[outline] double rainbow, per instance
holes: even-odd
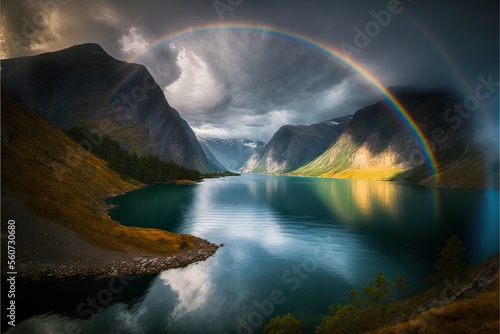
[[[238,22],[223,22],[225,23],[208,24],[189,28],[169,33],[149,44],[148,47],[135,54],[126,61],[131,62],[135,62],[143,55],[163,45],[168,44],[195,34],[211,33],[224,31],[247,32],[252,32],[264,34],[291,41],[305,46],[319,53],[324,55],[345,67],[362,76],[366,82],[382,95],[386,102],[397,115],[403,123],[411,132],[422,150],[425,157],[426,163],[431,173],[437,178],[439,178],[437,160],[430,145],[423,132],[412,117],[408,111],[388,89],[364,66],[346,55],[340,50],[326,43],[298,33],[279,29],[266,25],[251,24]],[[122,80],[112,93],[112,95],[116,92],[121,84],[133,75],[133,73]]]

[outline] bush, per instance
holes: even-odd
[[[301,329],[301,323],[296,319],[289,313],[281,317],[279,316],[272,318],[270,322],[264,327],[264,334],[301,334],[303,333]]]
[[[363,289],[364,294],[368,298],[368,302],[371,304],[378,305],[383,303],[387,301],[390,295],[391,290],[394,284],[389,281],[383,276],[381,272],[378,272],[374,280],[370,280],[368,286]]]
[[[400,274],[394,283],[386,279],[381,272],[378,272],[374,280],[370,280],[368,286],[363,288],[363,296],[356,290],[351,290],[349,295],[350,303],[346,305],[330,306],[329,314],[322,317],[323,321],[316,329],[316,334],[331,334],[344,333],[353,334],[373,330],[390,322],[395,316],[398,306],[390,302],[395,298],[391,296],[391,291],[394,286],[398,288],[400,298],[407,295],[409,287],[405,285],[405,280]]]
[[[468,269],[468,267],[465,261],[465,248],[462,241],[455,235],[452,235],[440,252],[438,260],[435,266],[436,274],[432,275],[427,278],[428,283],[436,284],[448,281],[452,281],[457,278]]]
[[[316,331],[317,334],[332,334],[355,333],[360,333],[362,330],[362,312],[359,308],[352,304],[344,305],[335,306],[330,306],[328,315],[322,316],[323,322],[317,326]]]

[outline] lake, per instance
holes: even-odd
[[[262,333],[262,326],[272,317],[290,312],[301,321],[305,331],[312,333],[331,304],[347,302],[349,289],[360,289],[380,271],[391,281],[402,273],[415,294],[426,289],[425,278],[431,273],[444,242],[453,234],[457,234],[466,244],[468,263],[476,264],[498,253],[499,192],[495,190],[472,190],[438,189],[397,183],[355,180],[243,175],[218,179],[210,179],[196,185],[158,185],[145,188],[114,198],[109,202],[120,205],[112,210],[109,215],[124,225],[159,228],[178,233],[189,233],[224,246],[207,261],[155,275],[129,279],[123,290],[113,296],[112,302],[91,319],[77,319],[75,310],[79,304],[106,288],[109,281],[77,280],[23,284],[17,304],[32,304],[19,312],[25,320],[8,333],[49,332],[54,333],[122,333],[237,333],[243,325],[255,333]]]

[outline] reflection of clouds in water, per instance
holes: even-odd
[[[277,246],[284,246],[290,241],[283,233],[283,229],[279,222],[280,217],[266,206],[261,206],[257,211],[255,205],[244,206],[245,203],[231,203],[225,207],[213,202],[213,199],[226,187],[231,187],[230,183],[216,180],[212,183],[210,179],[196,188],[196,193],[193,206],[185,217],[189,220],[190,228],[189,233],[201,237],[206,238],[208,234],[212,234],[211,230],[223,227],[225,232],[220,235],[223,235],[229,240],[218,240],[211,237],[210,240],[214,242],[227,242],[238,239],[243,240],[254,241],[258,240],[263,247],[271,249]],[[236,216],[232,210],[238,210]],[[255,224],[259,224],[259,228],[255,229]],[[237,204],[237,209],[233,206]]]
[[[226,253],[226,258],[222,261],[224,265],[221,264],[220,257],[210,259],[197,265],[191,265],[185,268],[165,271],[159,277],[160,286],[167,287],[177,295],[176,301],[173,306],[173,310],[169,314],[166,328],[168,333],[175,333],[179,332],[188,333],[203,332],[198,324],[203,324],[213,329],[222,326],[221,318],[227,317],[230,303],[236,293],[248,294],[242,282],[241,272],[235,271],[234,260],[231,253]],[[211,331],[222,333],[223,329]]]
[[[135,310],[131,311],[124,309],[120,310],[116,317],[116,321],[118,324],[117,328],[120,333],[142,333],[144,328],[140,323],[140,318],[146,313],[147,309],[146,307],[141,307]]]
[[[178,294],[178,299],[179,301],[172,313],[174,319],[180,318],[205,306],[213,288],[211,278],[211,274],[207,266],[192,265],[185,268],[177,270],[171,270],[163,272],[160,277],[164,282],[164,284],[169,286],[172,290]]]
[[[228,201],[221,201],[220,197],[225,187],[231,187],[235,185],[223,181],[205,182],[197,187],[195,198],[189,217],[189,229],[188,233],[205,238],[217,243],[223,242],[227,245],[225,250],[230,250],[232,259],[243,266],[254,261],[254,257],[248,254],[248,249],[240,243],[249,243],[260,248],[273,257],[294,263],[300,263],[307,258],[314,258],[321,239],[323,244],[322,252],[328,251],[330,255],[324,258],[318,258],[318,264],[321,268],[341,276],[346,282],[353,283],[356,279],[355,268],[366,265],[365,261],[370,258],[383,256],[376,253],[351,233],[342,229],[328,225],[326,229],[324,220],[317,225],[308,224],[306,230],[302,227],[302,222],[291,221],[289,216],[279,213],[272,205],[259,203],[263,199],[288,192],[287,184],[277,180],[269,179],[264,182],[250,182],[244,185],[237,196],[242,196]],[[245,202],[249,197],[254,201],[248,206]],[[225,240],[218,240],[217,236],[224,236]],[[206,272],[198,275],[207,276]]]

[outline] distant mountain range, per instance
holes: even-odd
[[[459,114],[450,112],[462,100],[451,92],[422,90],[409,87],[392,87],[391,91],[408,111],[430,144],[435,157],[440,178],[436,178],[426,161],[422,148],[405,122],[393,109],[387,106],[386,101],[381,101],[357,111],[354,116],[347,116],[307,126],[303,125],[296,126],[286,125],[280,128],[266,145],[257,147],[243,167],[243,172],[252,173],[328,177],[339,178],[361,178],[383,180],[405,181],[424,185],[469,188],[499,187],[498,141],[494,137],[479,133],[473,122],[464,118],[458,119]]]
[[[117,60],[110,56],[97,44],[82,44],[60,51],[27,57],[2,60],[2,88],[14,101],[37,113],[54,126],[65,130],[81,128],[107,135],[124,149],[139,156],[156,156],[179,165],[205,173],[229,170],[254,173],[349,178],[362,178],[404,181],[426,185],[472,188],[498,187],[498,140],[482,133],[473,125],[474,119],[462,117],[452,110],[464,100],[447,91],[430,91],[398,87],[390,89],[406,109],[432,147],[441,179],[435,178],[425,161],[420,145],[404,120],[382,101],[361,109],[352,116],[337,118],[311,125],[283,125],[267,143],[243,139],[197,138],[185,120],[168,103],[161,89],[144,66]]]
[[[265,145],[265,143],[261,141],[246,139],[231,139],[209,138],[198,137],[199,141],[207,156],[213,155],[215,159],[223,165],[225,169],[232,171],[239,171],[252,154],[256,148]]]
[[[82,127],[105,134],[119,143],[121,147],[140,156],[154,155],[188,168],[204,172],[221,171],[222,165],[209,159],[198,142],[194,133],[187,123],[174,108],[169,105],[161,89],[144,66],[117,60],[107,54],[98,44],[83,44],[59,51],[28,57],[2,60],[2,86],[11,97],[38,113],[56,127],[66,130],[76,126]]]
[[[266,145],[257,149],[245,164],[243,168],[243,172],[250,173],[283,174],[294,170],[303,166],[312,161],[323,153],[334,143],[350,121],[353,116],[344,116],[308,126],[302,125],[285,125],[280,128]]]

